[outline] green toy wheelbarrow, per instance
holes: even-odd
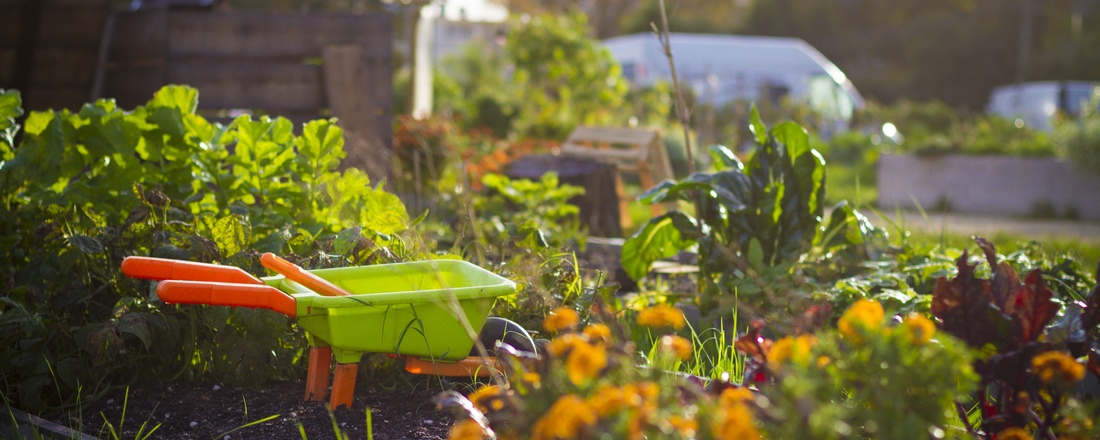
[[[534,352],[534,345],[526,331],[514,322],[487,316],[497,297],[515,293],[515,283],[475,265],[461,260],[439,260],[315,270],[308,272],[352,294],[348,296],[324,296],[282,275],[256,278],[236,267],[142,257],[129,257],[122,264],[122,272],[130,277],[161,280],[156,289],[158,297],[168,303],[201,304],[271,309],[297,319],[311,347],[306,385],[306,400],[323,400],[327,389],[331,359],[336,361],[330,406],[351,406],[359,359],[365,352],[386,353],[406,358],[406,370],[413,373],[460,376],[487,375],[491,366],[483,358],[471,355],[475,343],[467,329],[479,330],[478,337],[491,348],[494,341],[503,340],[522,350]]]

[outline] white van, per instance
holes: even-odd
[[[721,106],[736,100],[758,101],[765,100],[777,101],[787,95],[794,101],[806,103],[823,116],[846,129],[855,109],[863,108],[864,100],[844,73],[816,49],[801,39],[794,38],[701,34],[671,33],[670,42],[682,86],[694,89],[698,102]],[[602,43],[623,68],[624,76],[635,86],[649,86],[658,81],[672,82],[669,66],[657,37],[650,32],[609,38]]]
[[[999,115],[1011,119],[1018,119],[1025,125],[1037,130],[1048,131],[1053,130],[1053,120],[1059,112],[1072,116],[1079,115],[1083,106],[1089,102],[1095,95],[1100,94],[1100,82],[1070,81],[1039,81],[1013,84],[998,87],[993,90],[985,110],[987,114]]]

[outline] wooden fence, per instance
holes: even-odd
[[[0,88],[20,89],[24,99],[24,107],[31,110],[62,109],[77,110],[82,104],[90,100],[104,28],[109,16],[108,0],[0,0]]]
[[[200,90],[199,110],[216,117],[238,109],[288,117],[298,123],[315,118],[336,116],[346,134],[347,166],[363,168],[375,181],[388,175],[392,140],[392,20],[390,14],[319,14],[163,8],[116,14],[108,34],[109,48],[92,93],[116,98],[124,108],[145,103],[162,84],[188,84]]]
[[[108,0],[0,0],[0,87],[21,89],[26,110],[62,109],[78,110],[82,104],[98,97],[114,97],[124,109],[145,104],[160,87],[169,84],[188,84],[200,91],[199,110],[210,119],[226,121],[236,110],[286,117],[298,124],[315,118],[337,117],[345,133],[347,157],[343,165],[362,168],[376,181],[389,175],[392,138],[393,99],[391,66],[393,38],[392,16],[384,13],[356,14],[231,11],[197,8],[160,8],[112,14]]]

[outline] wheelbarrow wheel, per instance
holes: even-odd
[[[497,341],[507,344],[519,351],[537,354],[536,344],[528,332],[520,325],[512,321],[503,318],[495,317],[488,317],[483,325],[479,335],[479,339],[490,355],[495,355]],[[476,346],[471,349],[470,356],[478,356],[477,348]]]

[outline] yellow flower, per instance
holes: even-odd
[[[692,350],[692,343],[683,337],[672,335],[665,335],[660,340],[660,351],[663,353],[670,354],[681,360],[686,361],[691,358]]]
[[[802,335],[797,337],[785,337],[775,342],[767,354],[769,367],[775,370],[781,369],[784,364],[791,362],[797,362],[803,365],[808,364],[810,352],[816,342],[816,338],[810,335]]]
[[[566,362],[566,370],[570,381],[576,385],[580,385],[587,380],[596,376],[607,364],[607,356],[605,348],[600,345],[594,345],[581,341],[575,344]]]
[[[503,395],[503,391],[498,385],[488,385],[480,388],[468,396],[471,403],[482,412],[488,412],[488,408],[491,404],[494,410],[500,410],[503,406],[503,402],[498,398]]]
[[[558,332],[564,330],[573,328],[579,321],[579,316],[576,311],[568,307],[559,307],[555,309],[544,319],[543,326],[548,332]]]
[[[851,306],[840,319],[838,323],[838,329],[844,337],[850,339],[854,342],[859,343],[860,339],[857,327],[862,327],[866,329],[875,329],[882,326],[884,319],[884,312],[880,304],[871,300],[861,299]]]
[[[1038,376],[1042,382],[1049,385],[1052,384],[1065,388],[1071,387],[1077,382],[1083,379],[1085,372],[1085,366],[1077,362],[1067,354],[1056,351],[1050,351],[1035,356],[1032,360],[1032,372]]]
[[[576,344],[585,342],[573,334],[569,333],[558,337],[550,342],[547,348],[548,351],[551,355],[559,357],[571,350]]]
[[[712,428],[712,432],[715,437],[723,439],[759,439],[760,435],[752,419],[752,412],[743,404],[736,404],[728,407],[721,407],[717,412],[718,416]]]
[[[693,438],[698,430],[698,422],[693,418],[689,418],[676,415],[672,415],[667,419],[667,423],[673,428],[671,429],[687,438]]]
[[[730,407],[736,405],[744,404],[746,402],[750,402],[755,400],[755,397],[752,391],[745,387],[738,387],[736,388],[728,388],[724,390],[719,397],[719,404],[723,407]]]
[[[607,325],[598,323],[588,325],[584,330],[583,333],[588,337],[590,341],[596,341],[611,342],[611,333],[610,329]]]
[[[935,324],[923,315],[917,313],[913,313],[903,321],[901,326],[910,337],[913,344],[918,346],[923,345],[929,341],[935,333],[936,329]]]
[[[665,305],[659,305],[639,311],[637,319],[637,324],[650,327],[672,327],[676,329],[682,328],[685,324],[685,319],[682,311],[677,308]]]
[[[1009,427],[997,433],[996,438],[999,440],[1032,440],[1033,436],[1023,429],[1016,427]]]
[[[537,384],[541,382],[541,377],[538,373],[534,372],[527,372],[523,374],[523,381],[529,383],[533,384]]]
[[[823,355],[818,357],[816,363],[819,368],[824,368],[830,364],[831,364],[831,359],[827,356]]]
[[[593,426],[598,421],[595,412],[588,406],[584,400],[574,394],[567,394],[558,399],[536,423],[533,428],[533,439],[537,440],[544,439],[570,439],[577,438],[583,429]]]
[[[637,398],[636,402],[632,402],[636,407],[647,402],[655,401],[659,395],[660,389],[654,382],[642,382],[632,385],[633,393]]]
[[[455,424],[449,432],[449,440],[482,440],[484,437],[484,433],[480,425],[475,421],[471,419],[465,419]]]
[[[625,408],[631,404],[632,391],[624,388],[603,384],[588,400],[588,404],[601,418],[617,412]]]

